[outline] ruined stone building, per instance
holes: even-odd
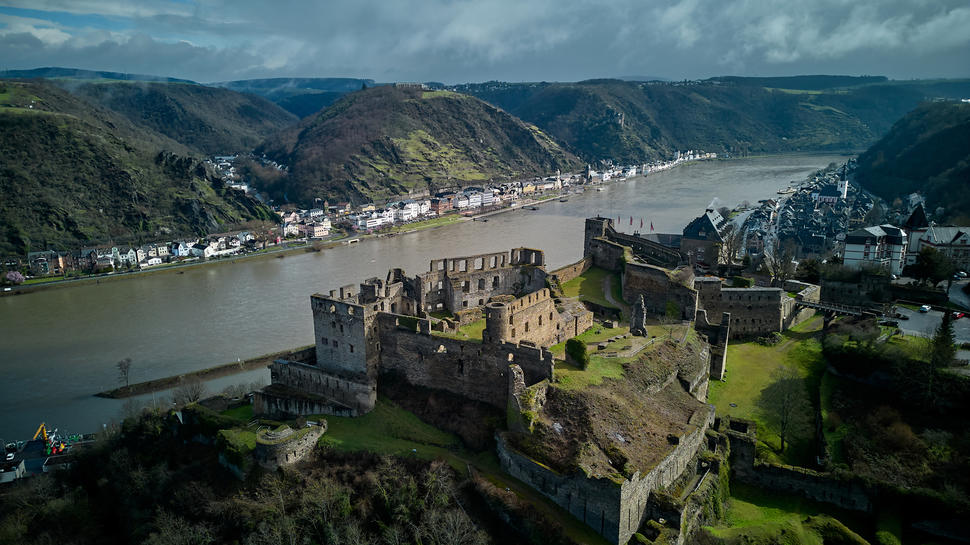
[[[507,395],[507,372],[510,362],[521,366],[530,384],[553,376],[553,358],[547,347],[582,333],[592,325],[592,313],[581,306],[565,304],[558,308],[546,287],[544,255],[540,250],[518,248],[511,251],[432,261],[428,271],[409,278],[401,269],[390,269],[385,279],[374,278],[311,297],[316,354],[310,362],[279,360],[270,365],[272,383],[256,395],[257,412],[285,416],[320,414],[355,416],[369,412],[375,406],[380,376],[392,374],[415,385],[448,391],[504,409]],[[431,317],[429,313],[482,313],[483,308],[486,325],[482,340],[460,340],[443,334],[447,322]],[[467,318],[459,315],[459,324]]]
[[[623,298],[631,302],[642,297],[647,314],[682,320],[693,320],[699,311],[706,311],[706,319],[717,325],[725,313],[731,316],[730,330],[732,338],[757,337],[784,330],[812,315],[814,311],[801,308],[798,300],[819,301],[819,291],[817,286],[789,281],[784,288],[760,287],[738,288],[724,287],[722,279],[714,276],[694,277],[694,268],[682,261],[677,267],[666,267],[656,264],[657,259],[640,259],[648,254],[627,244],[636,243],[642,245],[638,237],[616,233],[609,218],[591,218],[586,220],[585,258],[591,265],[622,273]],[[699,233],[704,230],[709,241],[717,240],[710,231],[719,217],[708,214],[692,223]],[[798,292],[798,297],[789,296],[789,292]]]

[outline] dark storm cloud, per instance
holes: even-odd
[[[33,0],[29,2],[0,2],[0,58],[7,69],[54,65],[162,74],[204,81],[287,75],[371,77],[380,80],[478,81],[488,79],[525,80],[566,80],[625,75],[659,75],[674,78],[692,78],[723,74],[867,73],[899,78],[940,76],[959,77],[970,75],[970,5],[956,0],[821,0],[810,2],[767,0],[648,2],[641,0],[586,1],[582,0],[420,0],[335,0],[324,2],[213,0],[162,2],[107,0]]]

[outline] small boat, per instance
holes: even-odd
[[[596,191],[600,192],[605,191],[605,188],[601,187],[598,187],[597,186]]]
[[[525,209],[530,210],[531,210],[535,211],[540,209],[536,206],[530,206]]]
[[[559,202],[568,202],[568,197],[564,196],[559,199]]]

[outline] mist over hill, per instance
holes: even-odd
[[[579,168],[581,163],[576,157],[562,150],[554,140],[541,131],[474,97],[446,91],[432,91],[381,86],[349,94],[330,107],[266,141],[257,151],[290,167],[289,175],[273,180],[263,180],[263,187],[274,197],[296,202],[309,202],[316,198],[345,198],[358,202],[429,193],[443,187],[470,185]]]

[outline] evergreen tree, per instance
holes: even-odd
[[[934,368],[939,368],[947,366],[951,364],[956,355],[955,338],[953,327],[951,312],[946,311],[933,339],[931,357],[930,362]]]

